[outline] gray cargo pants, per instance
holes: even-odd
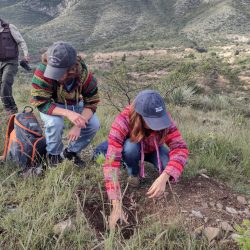
[[[18,60],[10,60],[6,61],[0,61],[0,94],[1,100],[4,106],[5,110],[12,113],[16,113],[17,111],[17,107],[12,94],[12,87],[14,80],[14,78],[18,70]]]

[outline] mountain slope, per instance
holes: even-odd
[[[156,45],[179,45],[188,40],[196,41],[199,43],[210,43],[224,41],[227,39],[227,35],[242,35],[249,36],[250,32],[250,0],[240,0],[236,2],[231,0],[118,0],[114,1],[102,0],[64,0],[40,1],[36,0],[10,1],[3,0],[0,4],[0,16],[5,19],[17,25],[24,32],[29,44],[35,49],[45,47],[52,42],[56,40],[65,40],[70,41],[76,46],[82,49],[99,49],[136,44],[139,46],[145,46],[145,41],[150,42]]]

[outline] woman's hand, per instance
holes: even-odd
[[[81,115],[83,114],[79,114],[73,111],[67,110],[66,116],[73,124],[79,128],[86,128],[87,124],[87,120]]]
[[[166,188],[166,184],[170,176],[165,172],[163,172],[153,183],[149,189],[147,193],[147,194],[149,197],[150,198],[156,198],[163,194]]]
[[[114,230],[116,225],[118,221],[119,219],[127,224],[128,224],[127,219],[127,217],[122,209],[121,202],[117,200],[111,202],[113,207],[109,218],[109,228],[110,230]]]
[[[81,128],[77,127],[78,126],[74,126],[69,130],[68,135],[69,142],[74,141],[76,141],[80,136]]]

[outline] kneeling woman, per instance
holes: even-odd
[[[126,108],[118,115],[113,123],[109,136],[107,153],[103,149],[96,153],[103,151],[106,155],[106,160],[104,166],[105,185],[109,198],[112,202],[112,211],[110,216],[109,225],[112,230],[119,219],[124,220],[124,215],[121,204],[121,193],[119,181],[119,170],[121,159],[125,164],[129,175],[128,182],[131,186],[135,186],[139,185],[140,177],[144,177],[144,160],[152,163],[158,170],[160,175],[152,184],[147,193],[148,197],[152,198],[160,196],[165,190],[167,181],[171,178],[176,181],[181,174],[188,157],[188,150],[186,144],[172,119],[166,109],[164,101],[158,92],[151,90],[146,90],[139,93],[132,104]]]

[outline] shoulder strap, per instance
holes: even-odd
[[[57,99],[57,89],[58,85],[57,87],[57,81],[54,81],[52,87],[52,98],[54,101],[55,103]]]
[[[5,140],[4,145],[4,151],[3,155],[5,161],[6,158],[8,149],[9,139],[11,133],[14,129],[14,125],[15,115],[14,113],[9,119],[7,127]]]

